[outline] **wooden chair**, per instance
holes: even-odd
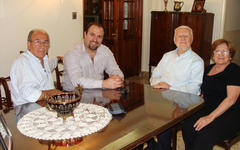
[[[240,131],[238,131],[232,138],[225,140],[217,144],[218,146],[222,147],[226,150],[230,150],[230,149],[232,146],[233,145],[238,142],[240,141]]]
[[[172,128],[172,150],[177,150],[177,132],[181,130],[182,128],[181,122],[180,124],[178,124],[173,127]],[[148,148],[148,144],[146,141],[145,143],[140,145],[133,150],[141,150],[150,149],[152,148]],[[155,142],[159,142],[157,140],[157,138],[155,135],[153,138]]]
[[[0,90],[0,109],[7,110],[8,110],[13,108],[13,104],[11,100],[11,96],[8,84],[9,80],[10,82],[10,77],[1,77],[0,80],[0,85],[4,91],[5,95],[5,97],[3,97],[1,91],[1,87]]]
[[[61,90],[62,92],[61,78],[61,77],[63,74],[64,70],[60,70],[59,67],[59,65],[62,65],[63,67],[63,61],[62,57],[59,56],[57,57],[58,59],[57,65],[55,69],[56,77],[56,84],[55,82],[56,89]]]
[[[172,150],[177,150],[177,132],[181,130],[182,130],[182,126],[180,122],[179,124],[175,125],[172,129]]]

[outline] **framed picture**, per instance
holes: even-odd
[[[193,7],[192,8],[192,12],[201,12],[199,13],[204,12],[205,8],[204,10],[204,6],[205,0],[194,0]]]

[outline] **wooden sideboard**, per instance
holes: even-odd
[[[214,14],[210,13],[202,13],[180,12],[168,12],[156,11],[152,11],[151,15],[151,29],[150,50],[149,73],[151,73],[151,66],[156,66],[161,59],[164,53],[175,49],[176,47],[173,40],[174,36],[174,29],[181,25],[186,25],[192,28],[193,32],[193,39],[192,48],[204,61],[205,66],[209,64],[211,55],[210,49],[212,41],[213,24],[214,18]]]

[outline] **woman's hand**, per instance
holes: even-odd
[[[240,86],[232,86],[228,85],[227,88],[227,96],[219,105],[215,110],[208,115],[200,118],[194,125],[195,130],[198,131],[199,131],[206,126],[211,123],[214,119],[218,117],[228,110],[233,104],[235,104],[239,96],[240,92]]]
[[[194,125],[195,130],[198,131],[199,131],[206,126],[211,123],[214,119],[214,118],[209,115],[202,117],[199,119],[197,121]]]

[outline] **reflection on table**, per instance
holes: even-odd
[[[103,106],[107,108],[111,106],[111,104],[116,103],[122,106],[126,113],[119,115],[113,115],[113,118],[109,125],[100,131],[84,137],[76,141],[61,141],[63,142],[55,141],[39,141],[35,139],[26,137],[19,132],[16,127],[16,121],[18,120],[26,114],[45,105],[43,101],[41,104],[33,103],[25,104],[21,106],[15,107],[15,114],[13,110],[4,115],[7,121],[7,123],[13,135],[13,149],[19,150],[32,149],[37,150],[54,149],[59,150],[72,149],[70,150],[81,149],[87,150],[106,149],[110,150],[117,149],[130,149],[148,140],[154,136],[175,125],[201,108],[203,103],[202,99],[198,96],[186,93],[169,90],[164,91],[152,89],[150,85],[146,85],[133,83],[129,83],[125,90],[121,89],[117,90],[87,89],[83,90],[81,102],[84,103],[91,103]],[[60,146],[62,145],[70,145],[68,146]]]

